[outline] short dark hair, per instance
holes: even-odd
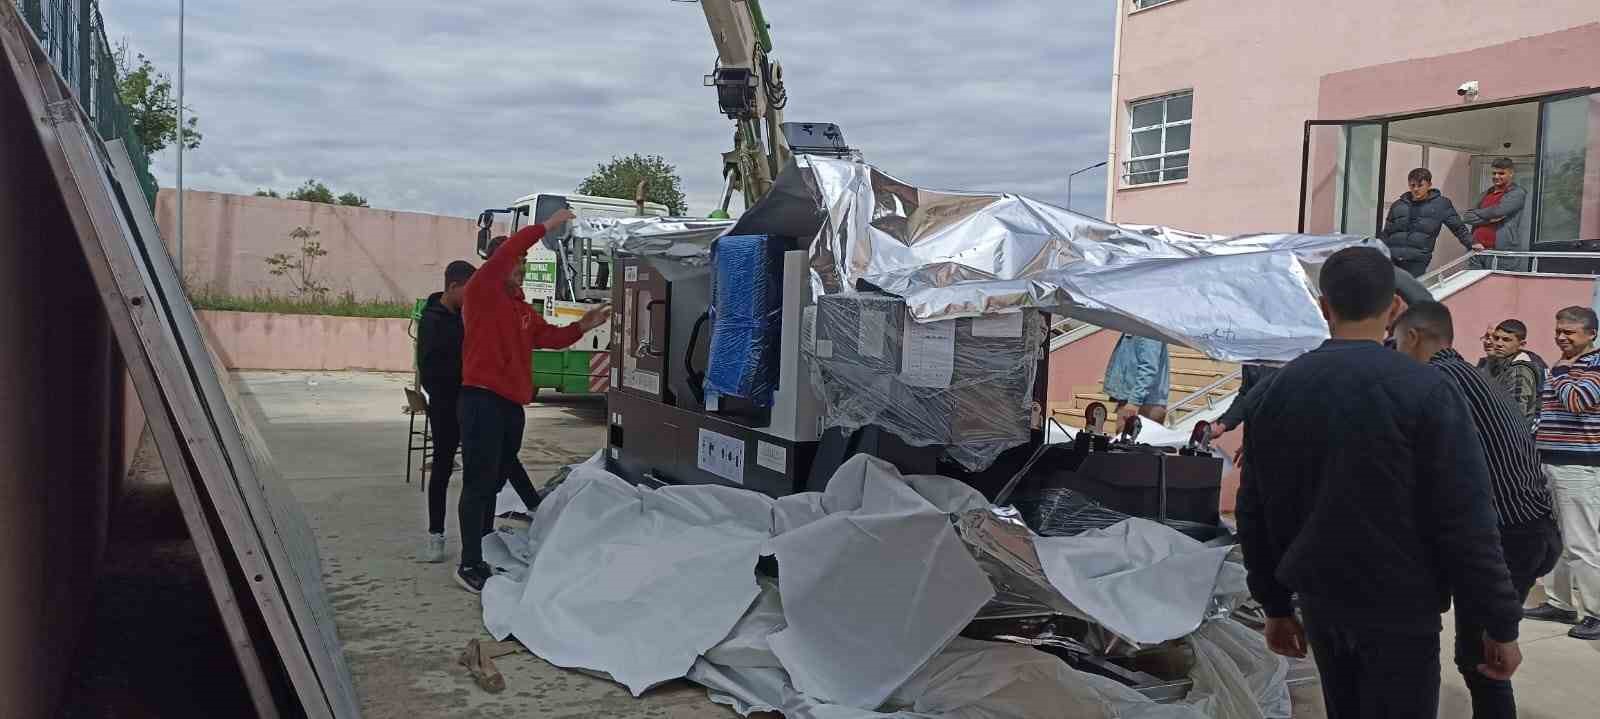
[[[1502,157],[1495,160],[1491,163],[1491,167],[1495,169],[1502,169],[1515,172],[1515,164],[1511,159]]]
[[[475,271],[474,266],[466,261],[457,260],[449,263],[446,268],[444,273],[446,290],[454,284],[467,282],[471,277]]]
[[[486,247],[486,257],[492,257],[495,252],[509,237],[505,235],[499,235],[490,240]]]
[[[1324,264],[1320,272],[1319,287],[1332,312],[1341,320],[1358,321],[1376,317],[1392,305],[1396,291],[1395,269],[1388,257],[1374,247],[1349,247],[1333,254]]]
[[[1415,168],[1408,173],[1407,179],[1409,183],[1432,182],[1433,178],[1431,171],[1426,168]]]
[[[1581,323],[1588,332],[1595,332],[1600,329],[1600,323],[1594,310],[1588,307],[1578,306],[1569,306],[1558,311],[1556,315],[1556,322]]]
[[[1499,323],[1495,329],[1515,336],[1520,340],[1526,341],[1528,333],[1526,325],[1522,321],[1514,319],[1508,319]]]
[[[1449,309],[1443,304],[1434,301],[1427,301],[1410,306],[1396,322],[1396,331],[1403,329],[1416,329],[1425,336],[1448,345],[1454,341],[1453,322]]]

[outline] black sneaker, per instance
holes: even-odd
[[[1546,602],[1537,607],[1524,610],[1524,617],[1528,619],[1572,625],[1578,624],[1578,617],[1575,611],[1559,609]]]
[[[481,562],[472,567],[459,567],[454,576],[455,581],[469,592],[476,594],[480,594],[487,580],[493,576],[493,572],[486,563]]]
[[[1568,636],[1575,639],[1591,641],[1600,640],[1600,619],[1593,616],[1583,618],[1582,622],[1569,631]]]

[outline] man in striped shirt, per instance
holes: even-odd
[[[1453,324],[1449,310],[1437,301],[1412,305],[1398,320],[1394,329],[1398,350],[1441,371],[1460,391],[1470,411],[1470,416],[1489,468],[1492,501],[1498,517],[1501,546],[1516,594],[1524,600],[1538,578],[1551,570],[1561,552],[1561,538],[1552,514],[1551,496],[1523,415],[1491,381],[1453,349]],[[1517,716],[1510,680],[1494,680],[1479,673],[1484,629],[1457,612],[1456,661],[1472,696],[1474,719]]]
[[[1586,640],[1600,640],[1600,352],[1594,348],[1597,331],[1596,313],[1590,308],[1573,305],[1557,312],[1555,341],[1563,356],[1551,368],[1541,392],[1541,412],[1535,439],[1548,475],[1565,548],[1564,554],[1546,583],[1548,599],[1544,605],[1526,612],[1528,618],[1574,624],[1568,636]]]

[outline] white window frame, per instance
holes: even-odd
[[[1130,0],[1131,8],[1130,12],[1137,12],[1154,8],[1177,1],[1178,0]]]
[[[1128,158],[1122,162],[1121,182],[1124,188],[1187,181],[1191,167],[1186,161],[1181,178],[1167,178],[1167,173],[1178,168],[1166,169],[1165,158],[1181,156],[1189,159],[1193,148],[1194,138],[1191,128],[1189,148],[1166,152],[1167,128],[1193,125],[1193,89],[1188,89],[1126,102],[1127,124],[1126,134]],[[1161,130],[1161,151],[1150,155],[1133,156],[1133,135],[1138,132],[1146,132],[1157,129]],[[1162,103],[1163,111],[1162,120],[1157,124],[1133,127],[1135,107],[1157,102]],[[1191,110],[1189,119],[1173,121],[1167,121],[1167,102],[1187,95],[1191,100]],[[1155,170],[1136,173],[1132,171],[1132,164],[1152,160],[1160,161],[1161,167]],[[1136,174],[1142,176],[1154,174],[1156,178],[1136,181],[1132,178]]]

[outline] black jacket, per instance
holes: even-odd
[[[436,292],[429,296],[418,327],[418,371],[420,382],[432,398],[442,393],[451,394],[459,391],[462,379],[462,350],[464,335],[464,324],[460,313],[450,309],[441,303],[443,292]]]
[[[1434,188],[1423,202],[1416,202],[1408,191],[1391,205],[1381,233],[1381,238],[1388,247],[1392,258],[1398,261],[1411,261],[1431,259],[1436,241],[1442,226],[1448,226],[1465,248],[1471,246],[1471,232],[1462,221],[1450,200]]]
[[[1278,370],[1278,367],[1247,364],[1241,368],[1242,379],[1234,400],[1218,421],[1230,431],[1246,420],[1247,415],[1263,393],[1265,387]]]
[[[1522,603],[1514,592],[1501,550],[1486,461],[1462,394],[1444,374],[1372,342],[1334,339],[1283,367],[1265,388],[1249,418],[1254,422],[1244,437],[1245,462],[1237,501],[1237,519],[1251,591],[1271,617],[1290,616],[1293,595],[1325,621],[1409,634],[1437,632],[1452,595],[1460,612],[1500,642],[1516,639]]]
[[[1532,351],[1524,350],[1513,358],[1498,358],[1486,357],[1480,360],[1477,367],[1495,381],[1521,411],[1530,426],[1535,426],[1538,420],[1541,388],[1548,371],[1548,365],[1541,357]]]

